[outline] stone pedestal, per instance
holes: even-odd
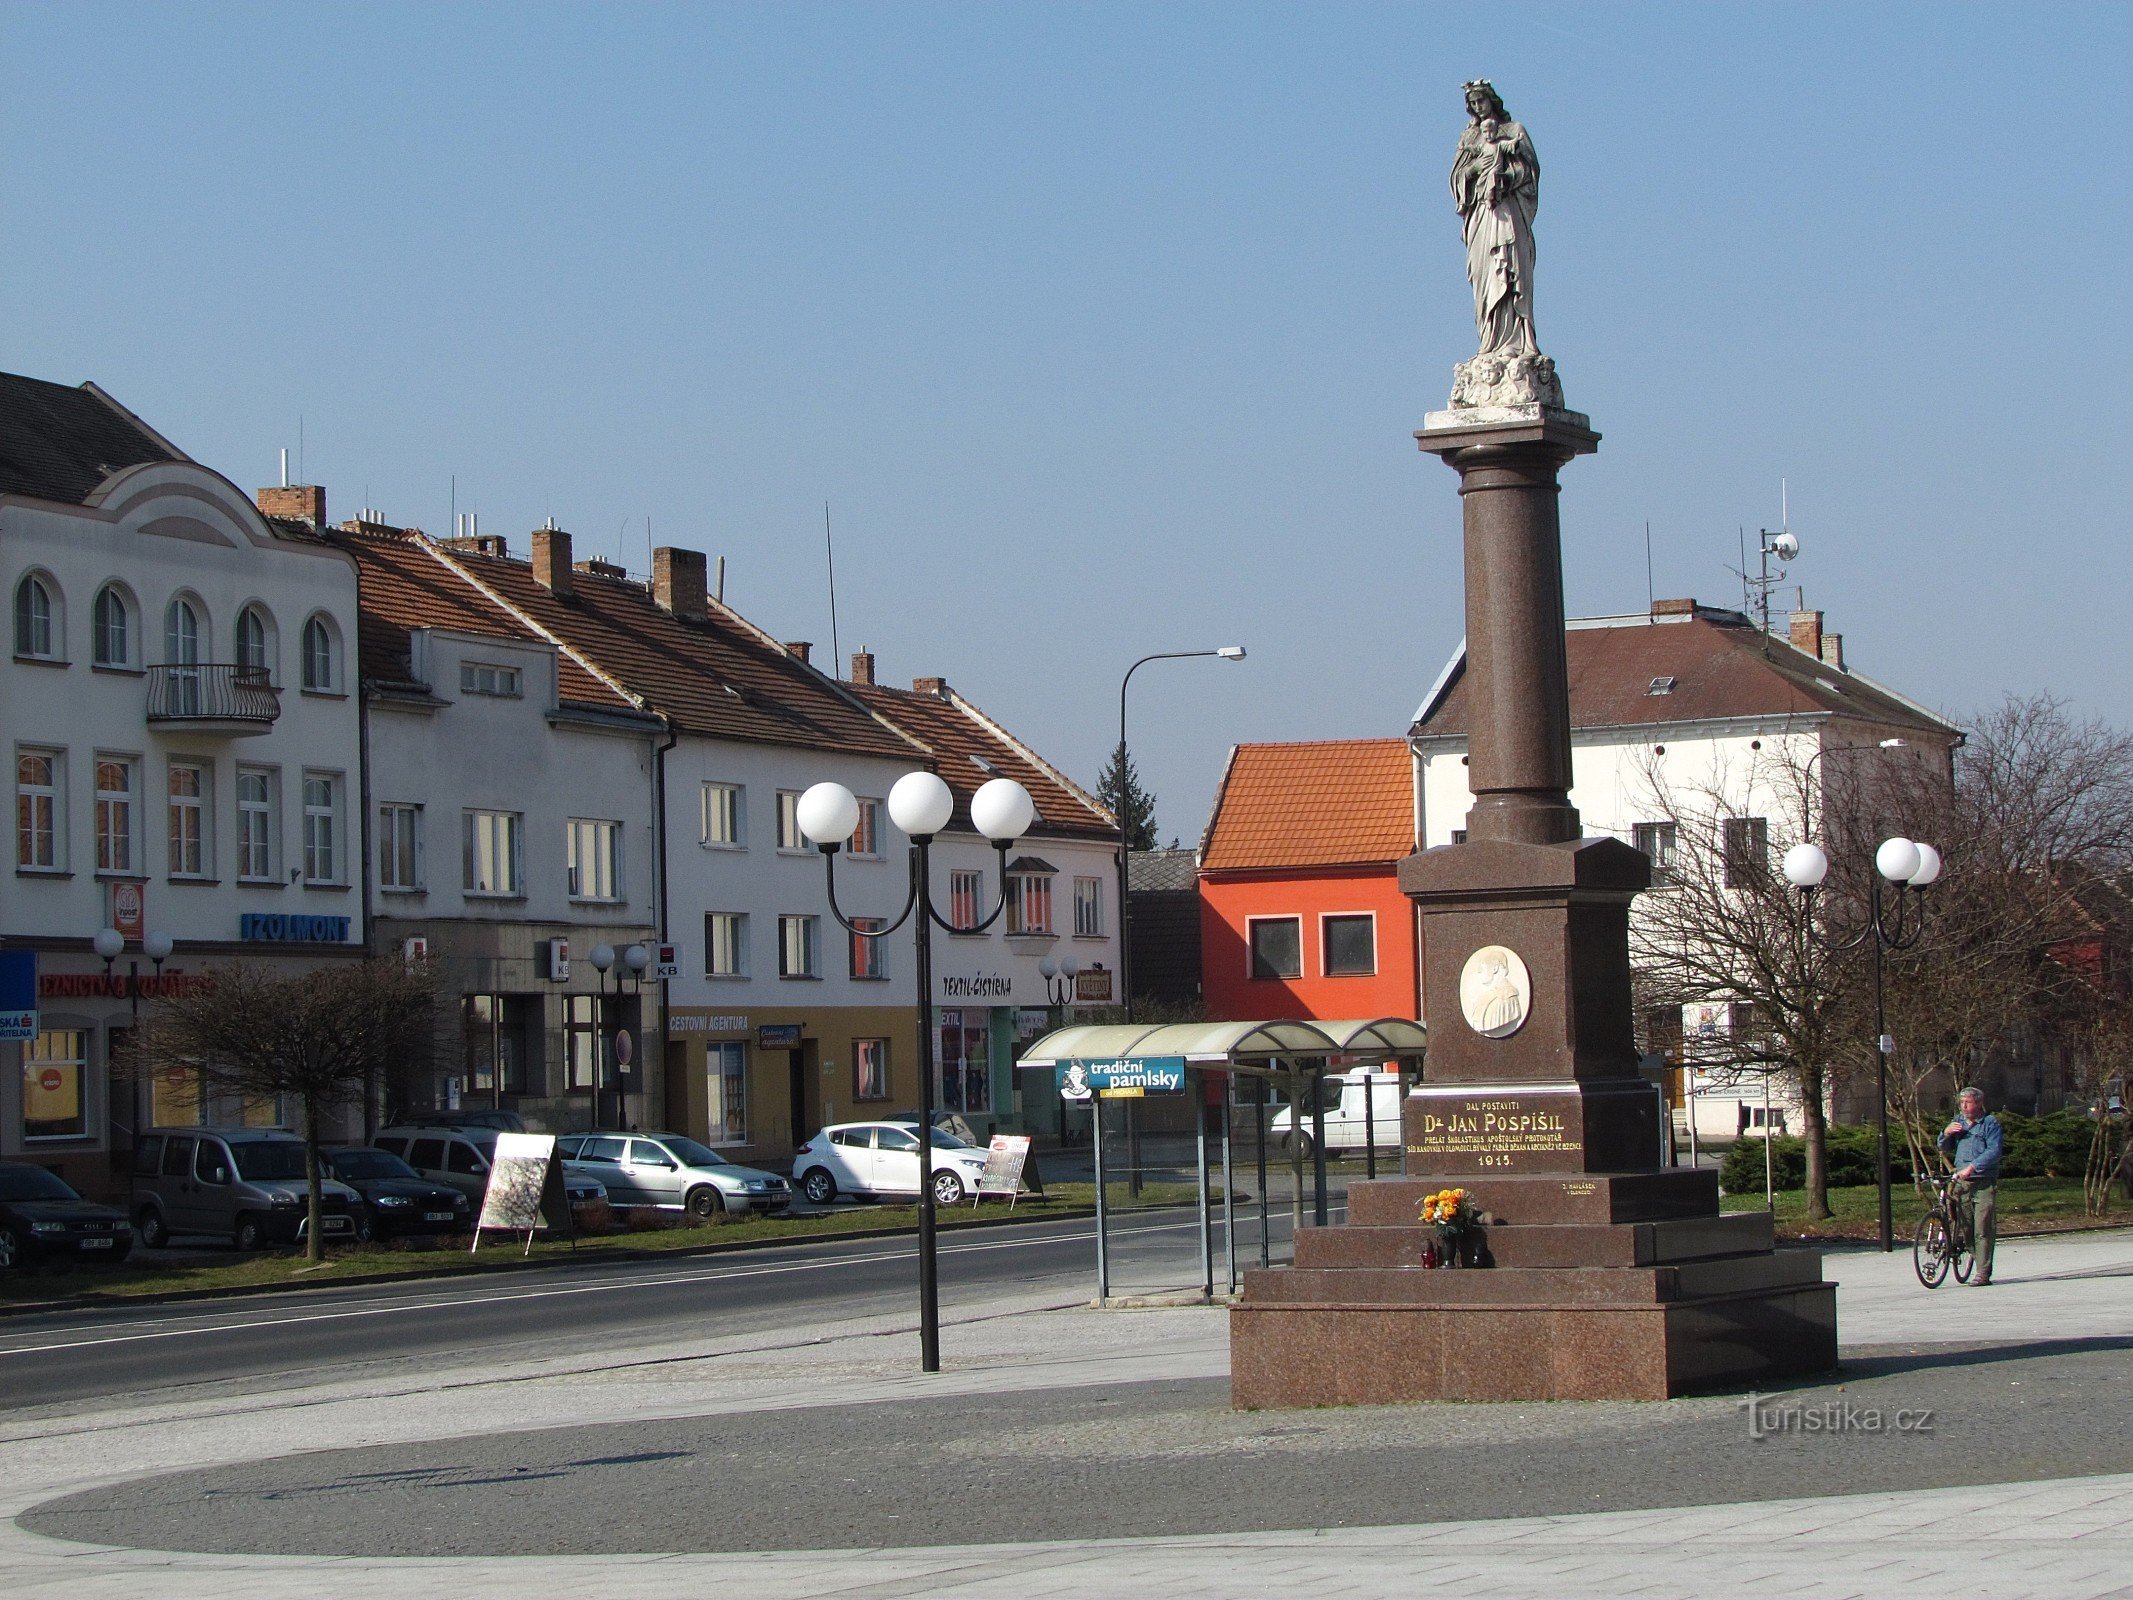
[[[1649,882],[1649,860],[1617,839],[1584,839],[1573,806],[1556,479],[1561,465],[1598,445],[1584,416],[1538,405],[1435,413],[1417,440],[1459,470],[1464,505],[1471,808],[1465,843],[1420,853],[1401,863],[1400,882],[1422,913],[1424,1007],[1431,1034],[1423,1083],[1404,1108],[1407,1178],[1352,1186],[1347,1225],[1300,1233],[1292,1267],[1250,1272],[1231,1318],[1233,1404],[1249,1407],[1460,1399],[1666,1398],[1692,1389],[1757,1384],[1836,1365],[1835,1287],[1822,1281],[1818,1250],[1774,1251],[1768,1214],[1720,1215],[1715,1172],[1663,1166],[1658,1093],[1637,1074],[1628,953],[1629,903]],[[1435,1229],[1416,1220],[1424,1195],[1462,1187],[1485,1216],[1486,1267],[1423,1267]]]

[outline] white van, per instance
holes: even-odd
[[[1324,1107],[1324,1134],[1328,1153],[1363,1152],[1373,1137],[1378,1150],[1398,1151],[1402,1142],[1401,1121],[1403,1098],[1399,1074],[1393,1070],[1358,1068],[1342,1072],[1327,1072],[1321,1081]],[[1294,1129],[1295,1107],[1282,1106],[1269,1121],[1269,1138],[1286,1151]],[[1295,1134],[1305,1155],[1311,1152],[1314,1118],[1306,1104],[1301,1132]]]

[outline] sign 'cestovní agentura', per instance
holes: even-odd
[[[1562,1113],[1526,1097],[1471,1096],[1436,1099],[1420,1109],[1418,1153],[1470,1156],[1476,1168],[1510,1167],[1517,1157],[1578,1152],[1582,1147],[1579,1135]]]

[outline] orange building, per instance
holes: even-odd
[[[1333,1019],[1419,1015],[1418,919],[1396,880],[1396,864],[1416,848],[1412,757],[1401,738],[1242,745],[1233,748],[1202,843],[1200,881],[1203,989],[1208,1016],[1216,1021],[1270,1018]]]

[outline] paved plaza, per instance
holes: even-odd
[[[1655,1404],[1446,1405],[1282,1413],[1229,1411],[1223,1314],[1199,1308],[1102,1313],[1034,1295],[959,1313],[944,1335],[945,1372],[921,1377],[907,1320],[879,1319],[633,1352],[626,1363],[454,1369],[128,1408],[17,1413],[0,1433],[0,1570],[10,1596],[623,1595],[663,1581],[693,1594],[727,1582],[752,1596],[1410,1594],[2133,1595],[2133,1443],[2123,1426],[2126,1356],[2133,1348],[2133,1232],[2009,1241],[1989,1290],[1920,1290],[1904,1256],[1834,1253],[1847,1364],[1836,1379],[1764,1396],[1752,1418],[1737,1394]],[[1803,1431],[1807,1415],[1844,1419],[1841,1432]],[[1923,1429],[1894,1432],[1896,1413],[1927,1414]]]

